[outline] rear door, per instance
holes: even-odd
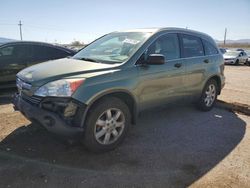
[[[181,56],[186,68],[185,84],[186,91],[187,96],[188,96],[192,97],[200,94],[203,83],[205,78],[209,63],[209,59],[205,57],[205,55],[202,42],[200,38],[192,35],[186,34],[179,34],[181,47]]]
[[[35,64],[50,60],[52,59],[49,54],[48,49],[48,47],[42,45],[36,44],[34,44],[33,47],[34,51],[34,55],[33,59],[32,64]]]
[[[159,65],[148,65],[144,66],[139,64],[138,66],[139,76],[139,83],[137,88],[139,97],[140,109],[144,109],[150,107],[155,106],[176,100],[182,97],[185,92],[183,87],[185,71],[185,68],[180,59],[180,55],[179,42],[177,34],[166,34],[156,39],[147,49],[141,58],[145,61],[150,54],[160,54],[164,55],[166,60],[165,64]]]

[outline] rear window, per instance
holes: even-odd
[[[206,55],[211,55],[218,54],[218,51],[216,47],[209,42],[205,40],[202,40],[204,46],[205,54]]]
[[[187,58],[187,57],[191,57],[204,56],[203,46],[200,38],[190,35],[182,34],[180,35],[182,47],[182,57]]]

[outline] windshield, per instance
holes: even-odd
[[[117,33],[113,33],[106,35],[87,46],[75,55],[73,58],[78,59],[80,59],[88,61],[106,63],[112,64],[125,62],[128,59],[135,53],[142,44],[149,37],[151,33],[141,32],[121,32]]]
[[[238,56],[239,54],[239,52],[235,51],[229,51],[225,53],[225,55],[232,56]]]

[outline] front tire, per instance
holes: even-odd
[[[206,84],[202,92],[202,94],[198,102],[198,108],[203,111],[208,111],[212,109],[216,101],[218,92],[218,86],[217,82],[213,79],[210,79]]]
[[[128,131],[131,121],[131,114],[127,105],[121,100],[117,98],[113,97],[108,97],[103,99],[102,99],[95,104],[91,108],[87,118],[86,123],[83,142],[86,148],[94,152],[103,152],[115,149],[124,139]]]
[[[236,66],[240,65],[239,64],[239,60],[237,59],[235,63]]]

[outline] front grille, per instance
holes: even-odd
[[[42,97],[36,96],[31,95],[33,96],[28,95],[28,92],[29,94],[32,88],[32,85],[26,82],[25,82],[19,78],[17,76],[16,80],[16,84],[18,89],[18,91],[22,99],[25,100],[25,101],[35,105],[39,105],[42,99]]]
[[[21,95],[22,99],[30,103],[35,105],[39,105],[42,99],[42,97],[34,96],[29,96],[23,93]]]

